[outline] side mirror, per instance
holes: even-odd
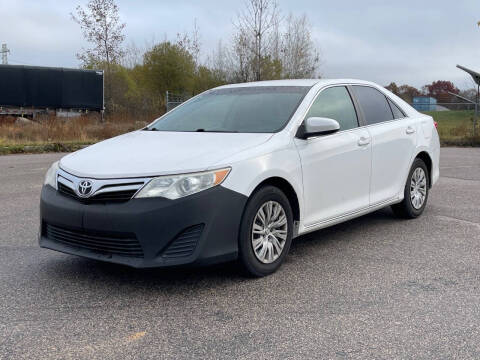
[[[328,118],[318,117],[311,117],[306,119],[302,125],[297,133],[297,137],[301,138],[306,139],[310,137],[330,134],[336,132],[340,129],[340,125],[336,120]]]

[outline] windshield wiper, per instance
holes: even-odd
[[[203,128],[199,128],[193,131],[194,132],[200,132],[217,133],[237,133],[240,131],[230,130],[207,130]],[[153,127],[151,128],[146,127],[141,130],[143,131],[159,131],[158,129]],[[169,130],[172,131],[177,131],[175,130]],[[167,131],[169,131],[168,129]]]
[[[206,130],[203,128],[198,128],[200,129],[196,129],[195,132],[201,132],[218,133],[238,133],[238,131],[232,130]]]

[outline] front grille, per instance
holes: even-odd
[[[91,202],[112,201],[127,201],[131,199],[135,194],[138,190],[125,190],[123,191],[117,191],[100,193],[100,194],[92,196],[93,197],[86,199]]]
[[[120,191],[104,192],[93,196],[88,198],[82,198],[77,195],[74,190],[67,186],[59,182],[58,183],[58,191],[63,195],[71,197],[83,203],[87,204],[91,203],[108,202],[124,202],[130,200],[135,194],[138,190],[126,190]]]
[[[85,249],[104,254],[109,254],[130,257],[144,258],[143,251],[139,243],[134,234],[122,233],[106,233],[88,232],[62,228],[48,224],[44,224],[43,229],[43,235],[49,239],[76,248]]]
[[[194,251],[201,236],[204,226],[205,225],[201,224],[190,227],[185,230],[174,239],[169,245],[163,253],[162,256],[168,258],[173,258],[186,257],[191,255]]]
[[[73,197],[77,197],[77,196],[74,191],[74,190],[63,184],[59,182],[58,183],[58,191],[65,195]]]

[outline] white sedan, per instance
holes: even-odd
[[[433,118],[418,112],[398,97],[374,83],[356,80],[316,80],[272,81],[227,85],[204,92],[164,115],[143,129],[104,141],[64,157],[47,172],[41,198],[40,246],[75,255],[137,267],[155,267],[211,263],[235,260],[252,276],[265,276],[277,270],[286,257],[293,238],[389,206],[402,218],[415,218],[422,214],[426,206],[430,189],[439,177],[439,139]]]

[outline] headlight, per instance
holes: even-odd
[[[135,198],[162,197],[170,199],[176,199],[190,195],[202,191],[220,184],[224,181],[230,171],[230,168],[225,168],[223,169],[197,173],[193,173],[181,175],[163,176],[157,177],[153,179],[139,191]]]
[[[44,185],[49,185],[56,189],[57,187],[57,183],[56,178],[57,172],[59,168],[59,163],[58,161],[54,163],[51,166],[48,170],[45,176]]]

